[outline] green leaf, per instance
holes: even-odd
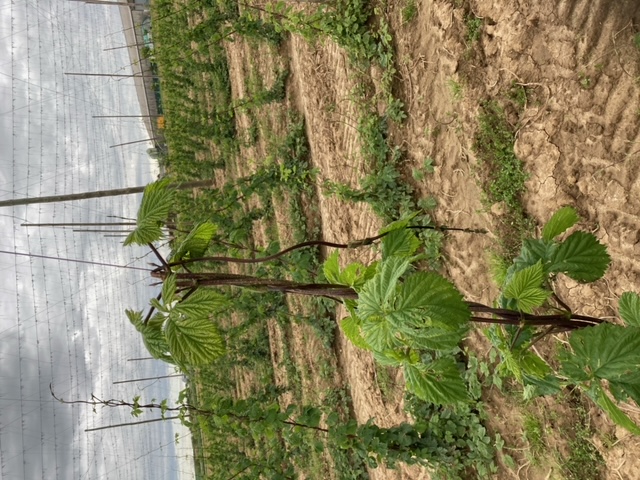
[[[149,302],[152,307],[161,312],[167,313],[168,309],[165,305],[155,298],[151,298]]]
[[[468,394],[466,385],[455,362],[452,358],[443,358],[429,364],[424,364],[420,363],[416,364],[404,363],[404,373],[407,390],[413,393],[423,400],[442,405],[453,404],[457,402],[463,402],[468,400]]]
[[[537,263],[514,273],[504,291],[504,297],[516,300],[518,309],[523,312],[530,313],[536,308],[542,306],[551,293],[541,287],[544,277],[544,273],[541,259]]]
[[[325,277],[329,283],[336,284],[340,284],[340,275],[339,258],[339,254],[337,250],[336,250],[326,259],[323,265],[323,272]]]
[[[399,346],[399,342],[396,336],[397,331],[385,317],[377,316],[371,316],[361,322],[361,334],[366,344],[370,345],[372,349],[380,351],[389,350]]]
[[[529,387],[528,392],[529,396],[524,399],[530,399],[536,396],[548,396],[558,394],[561,390],[560,380],[555,376],[550,374],[543,378],[539,378],[535,376],[523,373],[523,382],[526,387]]]
[[[124,242],[125,246],[133,243],[144,245],[151,243],[162,238],[162,226],[165,222],[174,203],[175,191],[169,187],[169,180],[164,179],[150,184],[145,188],[140,208],[138,212],[136,229],[128,235]]]
[[[126,314],[131,322],[141,334],[145,346],[149,352],[154,358],[162,360],[169,363],[175,363],[169,352],[169,347],[162,329],[162,325],[166,320],[166,316],[162,314],[157,314],[144,326],[142,322],[142,312],[126,310]]]
[[[179,302],[173,307],[172,311],[183,317],[194,318],[206,318],[213,314],[229,307],[229,300],[219,293],[213,290],[200,288],[187,298]]]
[[[350,286],[356,288],[362,287],[365,283],[375,275],[377,264],[373,264],[368,267],[358,262],[353,262],[345,267],[341,273],[339,279],[341,284]]]
[[[541,261],[545,275],[549,272],[549,266],[557,249],[557,244],[540,239],[529,238],[524,240],[519,256],[515,258],[512,266],[508,269],[506,281],[509,281],[511,276],[516,272],[533,265]]]
[[[125,313],[131,323],[135,326],[136,330],[140,331],[141,326],[142,328],[143,315],[142,317],[143,313],[142,311],[136,311],[128,309],[127,310],[126,308]]]
[[[552,373],[551,367],[540,357],[536,354],[528,350],[525,350],[521,352],[519,359],[523,374],[539,379],[543,379]]]
[[[567,351],[561,353],[560,359],[564,373],[573,381],[588,381],[594,379],[604,379],[617,382],[635,384],[640,382],[640,327],[625,327],[607,323],[603,323],[597,326],[584,328],[573,332],[568,340],[574,353]]]
[[[550,241],[570,228],[578,222],[579,217],[575,209],[571,207],[563,207],[554,213],[554,214],[544,227],[542,233],[542,238],[545,240]]]
[[[397,285],[398,280],[409,267],[409,260],[401,257],[391,257],[379,263],[376,275],[371,279],[365,283],[359,295],[357,310],[358,317],[364,320],[371,316],[384,316],[386,312],[390,307],[396,295]]]
[[[456,348],[464,338],[467,330],[465,327],[457,330],[445,330],[434,327],[428,327],[430,328],[413,329],[407,333],[407,327],[400,330],[406,337],[405,339],[410,346],[421,349],[429,349],[439,351],[450,351]]]
[[[340,421],[340,417],[338,413],[334,411],[332,411],[327,415],[326,419],[326,423],[329,428],[330,428],[334,427],[338,425]]]
[[[194,366],[208,364],[217,358],[225,354],[225,350],[224,341],[218,329],[210,320],[201,318],[178,321],[168,321],[164,331],[170,350],[172,356],[182,363]]]
[[[574,280],[581,282],[592,282],[597,280],[603,276],[610,262],[610,258],[604,246],[598,242],[594,235],[584,232],[579,231],[572,234],[559,246],[553,258],[550,267],[550,272],[560,272],[564,273]]]
[[[401,218],[389,224],[380,230],[378,234],[384,234],[391,231],[407,229],[406,228],[409,224],[411,220],[417,216],[418,212],[412,212],[405,215]]]
[[[621,317],[628,326],[640,326],[640,296],[634,292],[624,292],[621,296],[619,302],[619,312]]]
[[[417,250],[420,247],[421,243],[413,231],[406,229],[399,230],[391,230],[382,240],[382,254],[383,258],[394,256],[411,257]]]
[[[165,306],[170,305],[174,301],[177,287],[177,276],[174,274],[170,274],[165,278],[163,282],[162,293],[161,297]]]
[[[412,357],[411,353],[407,354],[394,350],[387,350],[382,352],[376,351],[373,352],[373,356],[377,363],[383,366],[388,367],[398,367],[402,366],[406,362],[415,363],[414,359],[410,357]],[[415,359],[415,360],[419,360],[419,358]]]
[[[302,413],[296,420],[296,422],[310,427],[317,427],[319,426],[322,414],[320,410],[317,407],[305,406]]]
[[[352,342],[355,346],[364,350],[371,350],[371,346],[366,342],[362,336],[361,332],[360,323],[359,319],[353,316],[348,316],[350,317],[346,317],[340,321],[340,326],[345,336],[348,340]]]
[[[634,384],[618,382],[610,381],[609,383],[609,387],[615,398],[621,400],[621,401],[626,400],[629,396],[636,404],[640,405],[640,384]]]
[[[217,230],[217,226],[210,222],[204,222],[195,226],[192,230],[176,249],[170,257],[172,262],[181,261],[187,259],[195,259],[203,257],[213,237]]]
[[[330,255],[324,263],[323,268],[323,272],[328,282],[333,284],[346,285],[356,288],[362,287],[365,283],[375,275],[377,265],[377,261],[368,267],[358,262],[354,262],[348,265],[341,272],[339,265],[337,251]]]
[[[454,286],[441,276],[433,272],[419,272],[409,276],[399,290],[397,300],[392,309],[387,309],[387,313],[391,316],[393,323],[399,325],[406,322],[410,322],[414,325],[433,326],[448,330],[456,330],[470,319],[469,309],[462,296]]]
[[[640,427],[629,418],[611,399],[600,385],[596,385],[594,393],[588,392],[590,397],[606,412],[614,423],[626,429],[630,432],[636,435],[640,435]]]
[[[523,382],[523,376],[522,367],[518,357],[510,350],[505,349],[500,351],[503,361],[501,367],[505,369],[513,375],[519,382]]]

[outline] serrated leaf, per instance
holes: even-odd
[[[513,264],[508,270],[507,274],[506,283],[510,280],[511,276],[516,272],[541,262],[545,275],[549,272],[548,268],[557,249],[557,244],[540,239],[535,239],[529,238],[524,240],[519,256],[514,259]]]
[[[413,212],[405,215],[401,218],[393,222],[382,228],[379,232],[379,234],[384,234],[396,230],[400,230],[404,229],[408,226],[410,221],[417,216],[418,212]]]
[[[162,331],[160,330],[151,330],[147,332],[143,332],[143,343],[153,358],[162,360],[168,363],[174,364],[175,362],[171,355],[168,343]]]
[[[551,367],[539,356],[528,350],[525,350],[521,352],[519,359],[523,375],[527,375],[539,379],[543,379],[552,373]]]
[[[130,322],[134,325],[137,330],[139,331],[142,326],[143,316],[143,312],[141,311],[136,311],[128,309],[127,310],[126,308],[125,313]]]
[[[608,395],[600,385],[597,385],[594,392],[589,395],[609,416],[614,423],[626,429],[630,432],[636,435],[640,435],[640,427],[635,423],[612,401]]]
[[[335,427],[339,424],[340,420],[340,417],[338,413],[334,411],[332,411],[327,415],[326,419],[326,423],[328,427],[333,428],[331,427]]]
[[[143,323],[142,312],[129,310],[126,310],[126,315],[141,335],[146,348],[153,357],[170,363],[175,363],[169,353],[169,347],[162,329],[162,325],[166,318],[163,314],[156,314],[145,326]],[[158,317],[162,318],[160,322],[157,321]]]
[[[519,382],[523,382],[523,374],[522,370],[521,365],[517,357],[509,350],[501,350],[501,354],[503,361],[501,366],[511,373]]]
[[[628,326],[640,326],[640,296],[634,292],[624,292],[621,296],[619,302],[619,314]]]
[[[392,256],[411,257],[417,250],[420,247],[421,243],[413,231],[405,228],[405,229],[390,231],[382,240],[382,255],[384,259]]]
[[[533,288],[540,287],[544,278],[543,268],[541,259],[533,265],[515,272],[505,289],[505,296],[508,298],[518,298],[520,293],[525,290]]]
[[[362,264],[357,262],[353,262],[345,267],[340,274],[339,280],[341,285],[347,285],[355,288],[360,287],[370,278],[372,278],[370,267],[367,267]],[[375,273],[375,267],[374,265],[373,273]]]
[[[380,351],[389,350],[399,346],[399,342],[396,336],[396,330],[385,317],[377,316],[371,316],[364,320],[363,319],[360,329],[362,337],[366,344],[370,345],[372,349]]]
[[[552,263],[548,269],[552,272],[559,272],[564,273],[574,280],[581,282],[592,282],[597,280],[603,276],[610,262],[610,258],[604,246],[598,242],[594,235],[584,232],[575,232],[560,244],[552,260]]]
[[[405,337],[405,341],[414,348],[427,349],[438,351],[450,351],[457,347],[462,341],[467,331],[465,328],[454,330],[446,330],[434,327],[429,328],[413,329],[408,332],[406,328],[401,330]]]
[[[630,397],[636,404],[640,405],[640,384],[635,384],[609,381],[609,387],[611,391],[618,400],[618,396],[620,396],[619,400],[623,401]]]
[[[336,284],[340,284],[340,279],[339,254],[337,250],[336,250],[326,259],[323,265],[323,272],[326,279],[329,283]]]
[[[544,273],[541,259],[537,263],[514,273],[504,291],[504,296],[509,299],[516,299],[518,310],[528,313],[531,313],[534,309],[543,305],[551,293],[541,287],[544,277]]]
[[[133,243],[145,245],[162,238],[162,232],[161,228],[168,217],[170,210],[174,203],[175,191],[169,187],[169,181],[165,179],[150,184],[145,188],[140,208],[137,217],[137,227],[132,233],[128,235],[124,242],[125,246]]]
[[[383,351],[385,352],[374,351],[373,356],[376,362],[382,366],[389,367],[399,367],[403,365],[407,360],[406,356],[394,350]]]
[[[532,375],[528,375],[527,373],[523,373],[523,384],[526,386],[533,387],[528,390],[530,396],[527,399],[537,396],[544,396],[555,395],[561,391],[561,387],[559,379],[553,375],[548,375],[543,378],[539,378]]]
[[[433,272],[419,272],[409,276],[398,291],[397,300],[393,308],[387,310],[394,324],[399,325],[406,322],[410,322],[415,325],[434,326],[449,330],[456,330],[470,319],[470,313],[468,307],[462,296],[452,284],[439,275]]]
[[[151,328],[161,328],[168,317],[163,313],[158,312],[149,319],[146,326],[150,327]]]
[[[358,301],[357,312],[358,317],[364,320],[371,316],[384,316],[391,306],[393,300],[395,299],[398,279],[402,276],[409,266],[409,260],[404,258],[396,257],[391,257],[379,263],[377,274],[371,279],[365,283],[359,295]]]
[[[165,278],[163,282],[162,293],[161,297],[163,301],[164,305],[170,305],[174,301],[176,293],[177,285],[177,276],[174,274],[170,274]]]
[[[542,233],[542,238],[549,241],[560,235],[577,223],[579,219],[579,217],[575,209],[571,207],[563,207],[554,213],[554,214],[544,227]]]
[[[575,381],[587,381],[595,378],[618,382],[635,384],[640,382],[640,327],[624,327],[607,323],[603,323],[597,326],[585,328],[572,332],[569,342],[573,352],[566,351],[561,353],[560,358],[563,370],[568,377]]]
[[[194,366],[207,364],[219,357],[225,354],[225,350],[224,341],[217,327],[208,319],[200,318],[202,319],[191,319],[179,321],[168,321],[164,331],[172,357],[185,364]]]
[[[360,322],[356,317],[350,316],[346,317],[340,321],[340,326],[345,336],[352,343],[357,347],[366,350],[371,350],[371,346],[365,341],[361,333]]]
[[[211,241],[217,230],[217,226],[210,222],[205,222],[197,224],[175,250],[170,258],[172,262],[181,261],[187,259],[195,259],[203,257]]]
[[[355,262],[347,265],[342,271],[339,266],[339,262],[338,251],[331,254],[323,264],[323,272],[325,277],[328,282],[334,284],[351,286],[355,289],[362,287],[366,282],[375,276],[377,265],[377,261],[368,266]]]
[[[407,390],[413,393],[423,400],[442,405],[453,404],[457,402],[463,402],[468,400],[468,393],[466,385],[454,360],[450,358],[443,358],[429,364],[414,364],[404,363],[404,373]]]
[[[155,298],[151,298],[149,302],[152,307],[161,312],[167,313],[169,311],[168,310],[164,304],[163,304]]]
[[[194,319],[199,318],[205,318],[213,314],[229,307],[229,300],[219,293],[208,289],[200,288],[187,298],[179,302],[173,307],[172,311],[182,316]]]

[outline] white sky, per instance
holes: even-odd
[[[124,315],[124,308],[144,309],[155,292],[147,286],[150,281],[145,272],[18,256],[0,253],[0,479],[160,479],[192,478],[191,445],[188,436],[175,445],[174,434],[188,435],[185,429],[169,422],[84,433],[84,429],[135,420],[127,410],[98,409],[94,414],[90,407],[61,405],[50,398],[49,383],[64,400],[88,399],[93,392],[98,397],[130,400],[140,394],[143,401],[174,399],[182,380],[172,379],[116,385],[111,382],[167,374],[166,365],[158,361],[128,362],[129,358],[148,356],[139,337]],[[103,52],[104,48],[125,45],[118,8],[61,0],[0,0],[0,200],[144,185],[157,176],[156,163],[146,156],[147,143],[116,148],[110,146],[149,137],[139,119],[92,119],[94,115],[134,115],[140,113],[132,81],[98,77],[67,76],[64,72],[129,73],[126,49]],[[57,228],[20,227],[21,223],[114,221],[108,215],[135,217],[140,197],[129,196],[12,208],[0,208],[0,250],[144,267],[152,260],[145,250],[123,249],[121,239]],[[154,418],[154,414],[145,414],[139,420]]]

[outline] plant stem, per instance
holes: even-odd
[[[170,263],[169,266],[182,266],[196,262],[218,262],[241,263],[261,263],[276,259],[295,250],[307,247],[318,246],[323,246],[332,248],[349,249],[357,248],[370,245],[387,235],[390,231],[385,233],[370,237],[353,241],[345,244],[319,240],[306,241],[287,248],[270,256],[250,259],[219,256],[207,257],[202,257],[195,259],[184,260]],[[429,226],[409,226],[408,229],[427,229],[439,231],[456,231],[468,233],[474,233],[485,234],[488,232],[483,229],[471,229],[443,226],[431,225]]]

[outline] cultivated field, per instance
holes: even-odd
[[[215,251],[242,257],[260,255],[310,239],[344,243],[374,235],[388,222],[410,211],[419,211],[435,224],[489,231],[484,234],[430,232],[424,238],[427,252],[422,268],[435,268],[458,287],[467,300],[490,305],[499,294],[491,273],[497,258],[512,259],[524,238],[536,234],[556,209],[570,204],[581,214],[581,225],[607,246],[612,260],[605,277],[587,285],[561,276],[555,284],[559,297],[581,314],[614,320],[621,293],[640,290],[640,31],[640,4],[635,0],[510,2],[506,1],[424,0],[372,3],[344,0],[326,4],[292,2],[275,7],[261,3],[154,1],[155,56],[162,75],[169,155],[163,162],[175,178],[216,178],[218,190],[181,197],[178,221],[212,220],[220,226],[220,240]],[[207,389],[220,391],[221,377],[228,381],[224,390],[235,398],[246,398],[274,385],[281,388],[271,392],[283,407],[291,403],[319,406],[325,415],[334,412],[363,424],[373,418],[381,428],[414,421],[407,404],[423,419],[451,415],[449,422],[432,420],[451,458],[437,473],[445,478],[584,479],[634,479],[640,477],[640,440],[614,423],[580,391],[566,387],[558,396],[523,400],[522,387],[502,370],[495,374],[499,359],[481,328],[472,330],[463,346],[473,388],[482,396],[473,404],[448,411],[405,397],[402,370],[376,364],[370,352],[355,347],[336,326],[347,310],[327,299],[248,294],[237,298],[238,310],[221,319],[234,346],[231,356],[214,367],[214,372],[194,374],[190,395],[207,402]],[[421,466],[367,467],[358,457],[311,433],[300,445],[282,447],[281,458],[303,478],[428,479],[431,471]],[[311,282],[332,250],[322,247],[265,267],[251,267],[253,273]],[[235,478],[228,465],[221,476],[215,428],[203,426],[196,454],[201,478]],[[375,248],[363,247],[340,253],[340,261],[369,263],[380,256]],[[563,332],[536,345],[543,354],[567,343]],[[240,440],[231,440],[252,454],[256,465],[270,454]],[[638,407],[623,403],[622,411],[640,421]]]

